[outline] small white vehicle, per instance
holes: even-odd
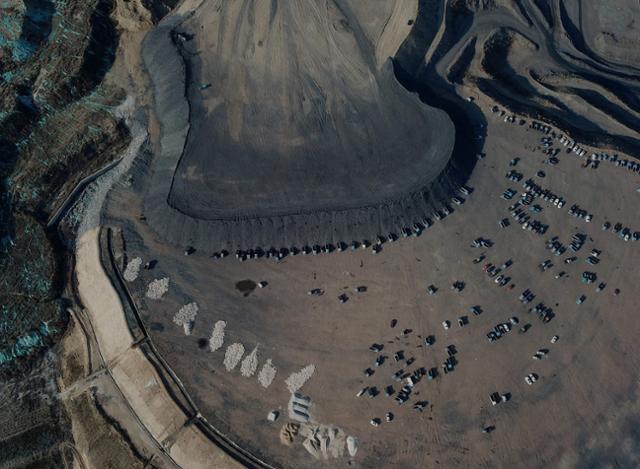
[[[447,330],[449,329],[451,324],[450,325],[450,321],[446,320],[442,322],[442,325],[445,330]]]
[[[373,418],[370,422],[372,426],[377,427],[380,425],[381,421],[379,418]]]
[[[559,336],[558,335],[554,335],[549,342],[553,344],[557,342],[559,338]]]

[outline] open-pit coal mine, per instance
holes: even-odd
[[[161,149],[150,165],[152,174],[144,212],[152,226],[170,242],[209,249],[325,244],[389,233],[398,225],[425,217],[462,183],[464,153],[453,163],[454,125],[446,113],[419,100],[417,94],[409,92],[395,79],[392,54],[409,32],[416,10],[402,11],[409,5],[379,2],[375,16],[368,5],[356,2],[351,5],[289,2],[281,3],[256,2],[251,4],[206,2],[198,15],[189,14],[157,29],[145,42],[145,63],[153,80],[157,113],[162,128]]]
[[[632,0],[2,0],[0,10],[0,467],[255,468],[540,468],[640,467],[640,397],[636,274],[640,259],[640,2]]]

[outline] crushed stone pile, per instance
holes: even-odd
[[[214,352],[221,348],[224,343],[224,339],[226,324],[226,322],[222,320],[218,320],[214,325],[209,341],[210,351]]]
[[[348,436],[346,441],[347,445],[347,449],[350,456],[353,457],[356,455],[358,448],[358,439],[352,436]]]
[[[301,426],[301,435],[306,438],[302,445],[315,459],[322,459],[326,460],[330,458],[338,458],[343,456],[346,440],[346,435],[342,429],[331,425],[314,425],[310,424]]]
[[[291,422],[287,422],[281,429],[280,434],[280,439],[281,443],[287,446],[291,446],[299,432],[300,426],[299,424]]]
[[[238,364],[242,358],[245,351],[245,349],[243,345],[239,343],[233,343],[226,349],[225,356],[223,363],[227,371],[232,371]]]
[[[199,308],[196,302],[192,302],[180,308],[180,310],[174,315],[173,320],[174,323],[180,326],[183,326],[185,335],[191,335],[195,321]]]
[[[149,283],[146,294],[146,297],[150,299],[157,300],[161,298],[168,291],[170,279],[166,276],[165,278],[153,280],[153,281]]]
[[[127,265],[123,274],[124,279],[129,282],[132,282],[136,280],[139,274],[140,268],[142,264],[142,259],[139,257],[135,257],[129,261]]]
[[[273,381],[275,377],[277,372],[277,368],[272,364],[272,359],[267,359],[266,363],[263,366],[261,370],[258,375],[258,380],[263,387],[267,389]]]
[[[310,364],[298,372],[292,374],[287,378],[285,382],[289,391],[294,394],[298,390],[310,379],[313,374],[315,370],[315,365]]]
[[[254,375],[257,369],[258,364],[258,360],[257,353],[258,347],[256,346],[251,352],[250,354],[245,357],[242,361],[240,369],[242,376],[246,377],[250,377]]]

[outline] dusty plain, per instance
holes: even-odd
[[[637,294],[638,241],[625,241],[601,224],[618,222],[640,236],[639,189],[640,119],[637,2],[463,0],[377,1],[275,2],[195,0],[95,0],[88,3],[49,1],[42,36],[35,35],[37,51],[26,63],[3,44],[0,98],[10,112],[0,112],[0,143],[10,157],[2,209],[18,243],[13,257],[46,273],[50,263],[19,254],[32,245],[60,251],[49,300],[63,300],[57,332],[39,351],[37,366],[10,379],[0,395],[3,429],[0,439],[0,464],[13,467],[39,463],[69,467],[485,467],[640,467]],[[234,249],[364,241],[438,218],[447,207],[453,212],[418,236],[353,251],[237,262]],[[549,227],[544,235],[521,229],[506,209],[524,193],[521,183],[504,178],[513,169],[567,201],[561,210],[539,197],[520,209]],[[281,430],[292,423],[288,409],[295,373],[313,370],[298,391],[311,398],[310,420],[288,446]],[[403,406],[384,395],[397,370],[412,371],[437,368],[435,380],[422,377]],[[8,276],[10,299],[26,306],[22,327],[49,317],[31,305],[45,305]],[[572,265],[545,249],[545,241],[555,236],[566,247],[576,232],[587,236]],[[553,126],[557,165],[548,164],[543,133],[531,127],[533,119]],[[500,287],[482,270],[485,263],[503,264],[508,285]],[[328,448],[314,448],[301,432],[334,432]],[[486,332],[515,317],[512,331],[490,344]],[[23,2],[0,29],[32,14],[33,2]],[[530,308],[541,302],[554,310],[551,321],[544,324]],[[149,265],[125,283],[126,269],[136,258]],[[603,151],[628,161],[625,167],[590,157]],[[442,373],[447,346],[455,347],[455,370]],[[590,222],[568,215],[574,202],[594,216]],[[579,143],[573,154],[557,139],[562,133]],[[357,439],[358,452],[348,455],[345,437]],[[525,306],[517,298],[527,288],[536,298]],[[508,396],[507,402],[490,405],[493,391]],[[598,274],[594,284],[579,281],[584,271]],[[499,197],[507,187],[519,192],[510,202]],[[355,394],[373,386],[381,393],[371,398]],[[476,249],[470,243],[479,236],[492,242]],[[275,366],[275,380],[264,376],[267,362]],[[597,266],[584,261],[597,248]],[[379,354],[368,350],[373,342],[385,346]],[[538,265],[546,259],[554,265],[544,273]],[[449,288],[456,281],[465,283],[460,293]],[[462,183],[473,189],[469,196],[459,191]],[[26,340],[5,333],[7,343]],[[266,418],[273,410],[280,412],[275,423]],[[196,310],[191,322],[179,316]],[[224,247],[231,256],[215,259]]]
[[[315,256],[290,256],[281,262],[263,258],[242,263],[231,257],[215,261],[207,251],[185,256],[181,247],[165,246],[137,216],[142,200],[131,191],[121,190],[111,196],[108,213],[110,222],[123,227],[128,256],[158,260],[153,270],[144,271],[131,289],[155,342],[209,421],[235,436],[238,443],[281,467],[341,466],[386,467],[603,467],[616,461],[624,468],[636,465],[640,456],[635,429],[638,420],[637,345],[635,338],[640,327],[634,320],[638,298],[632,275],[640,258],[637,243],[624,241],[600,228],[605,221],[640,227],[640,215],[634,210],[638,177],[605,161],[597,170],[581,167],[581,159],[562,150],[557,167],[542,163],[546,157],[539,149],[543,134],[524,125],[510,124],[490,111],[493,102],[480,102],[488,117],[486,158],[479,162],[468,184],[475,190],[456,211],[420,236],[384,244],[382,252],[374,256],[369,249]],[[279,443],[278,434],[282,421],[266,422],[268,411],[279,408],[285,420],[288,395],[285,377],[312,363],[317,369],[302,391],[312,397],[311,415],[315,421],[338,426],[361,441],[357,455],[323,462],[314,460],[299,443],[290,448]],[[515,169],[569,201],[562,210],[536,198],[543,211],[534,216],[550,226],[545,236],[524,230],[510,218],[507,208],[512,202],[498,197],[508,186],[523,192],[520,185],[504,178],[508,170]],[[237,370],[228,373],[223,365],[225,346],[241,342],[249,352],[256,345],[261,362],[270,357],[278,370],[275,381],[266,389]],[[432,383],[425,378],[416,385],[412,399],[401,407],[383,393],[372,399],[354,396],[363,386],[398,386],[391,375],[400,368],[410,369],[438,367],[440,374]],[[575,263],[563,264],[570,251],[558,258],[545,249],[545,241],[555,235],[566,245],[577,231],[589,236]],[[189,337],[171,319],[181,306],[195,300],[201,308]],[[498,287],[481,269],[486,261],[498,266],[510,258],[514,264],[506,270],[515,288]],[[144,297],[147,282],[166,275],[172,279],[168,294],[157,302]],[[224,347],[213,353],[208,350],[208,338],[217,320],[227,321]],[[508,321],[514,315],[521,323],[494,344],[484,335],[498,323]],[[387,361],[368,378],[362,372],[373,365],[376,355],[367,349],[373,343],[383,344]],[[458,364],[453,372],[443,375],[440,368],[449,344],[456,345]],[[527,309],[542,301],[554,309],[555,317],[546,325]],[[595,215],[590,223],[570,216],[566,209],[575,202]],[[235,284],[246,279],[269,283],[244,297]],[[492,407],[488,396],[495,391],[512,394],[511,401]],[[593,268],[584,262],[592,248],[602,249],[601,262]],[[590,286],[580,282],[584,270],[597,271],[598,281]],[[527,287],[535,292],[537,298],[526,306],[517,297]],[[409,367],[392,359],[398,349],[416,361]],[[491,248],[472,248],[471,241],[481,236],[494,242]],[[545,360],[532,360],[532,354],[542,347],[550,350]],[[423,413],[411,408],[415,400],[429,401]],[[523,378],[534,371],[541,378],[530,387]],[[551,258],[553,269],[543,273],[537,264]],[[467,284],[461,293],[449,289],[456,279]],[[461,329],[455,321],[460,316],[469,316],[470,323]],[[306,293],[313,288],[321,288],[325,294],[316,298]],[[436,343],[425,348],[423,338],[433,333]],[[468,308],[480,304],[483,313],[475,317]],[[499,228],[498,221],[505,217],[512,221],[508,228]],[[388,410],[396,414],[393,423],[383,421]],[[425,292],[430,283],[439,289],[432,297]],[[527,322],[533,326],[523,335],[516,331]],[[370,426],[370,418],[383,418],[380,427]],[[482,428],[495,425],[495,432],[483,435]],[[337,297],[345,292],[350,299],[341,305]],[[608,284],[600,294],[594,291],[599,282]],[[583,305],[575,304],[580,294],[588,296]],[[482,254],[487,259],[477,265],[471,261]],[[508,167],[513,157],[521,158],[515,168]],[[451,329],[443,331],[443,320],[452,321]],[[368,288],[364,293],[352,292],[360,284]],[[568,274],[565,278],[553,279],[562,269]],[[561,337],[555,345],[549,342],[553,334]],[[535,175],[540,169],[547,173],[543,179]],[[390,328],[390,320],[397,319],[397,327]]]

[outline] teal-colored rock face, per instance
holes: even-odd
[[[6,1],[0,2],[0,47],[8,49],[12,59],[16,62],[23,62],[30,58],[47,40],[51,32],[52,26],[52,21],[57,8],[51,0],[24,0],[23,4],[17,5],[13,4],[9,5]]]
[[[11,362],[19,358],[27,356],[46,346],[44,339],[55,332],[55,328],[51,328],[46,322],[41,322],[40,326],[36,329],[29,332],[19,337],[11,347],[0,350],[0,366]],[[0,330],[7,329],[8,324],[4,324],[0,323]]]

